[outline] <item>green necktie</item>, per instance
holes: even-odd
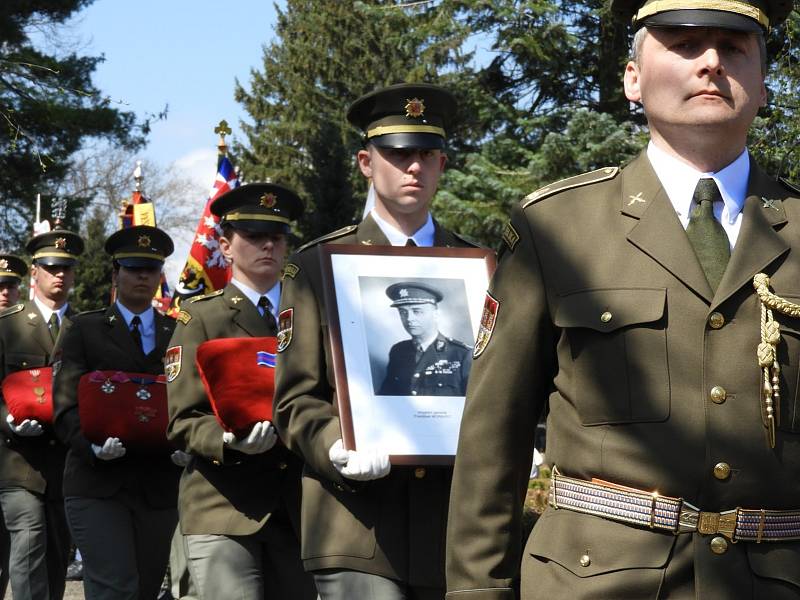
[[[48,321],[48,325],[51,337],[54,342],[55,342],[58,336],[59,330],[59,323],[58,316],[54,311],[50,317]]]
[[[690,219],[686,232],[711,288],[715,293],[721,280],[730,257],[730,244],[726,233],[720,222],[714,218],[713,207],[715,201],[722,201],[720,193],[715,181],[711,178],[704,178],[699,180],[694,193]]]

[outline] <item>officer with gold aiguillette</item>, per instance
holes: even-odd
[[[747,150],[747,134],[760,108],[767,104],[765,35],[791,13],[791,0],[611,0],[611,12],[634,26],[633,52],[623,74],[626,98],[643,106],[650,133],[649,147],[624,168],[609,167],[558,182],[533,193],[514,207],[504,237],[504,253],[490,285],[475,350],[455,466],[448,535],[448,600],[512,600],[521,568],[521,599],[672,598],[682,600],[799,600],[800,596],[800,279],[800,191],[764,172]],[[522,507],[528,480],[536,423],[547,406],[547,460],[553,464],[548,509],[540,516],[523,550],[520,541]]]

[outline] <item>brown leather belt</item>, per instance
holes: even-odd
[[[779,541],[800,540],[800,510],[733,509],[721,512],[702,511],[681,498],[675,498],[601,481],[587,481],[564,476],[554,467],[552,473],[548,502],[554,509],[566,509],[625,523],[663,530],[676,534],[696,532],[705,535],[722,535],[733,542],[742,541]]]

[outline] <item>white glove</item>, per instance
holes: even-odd
[[[173,463],[177,466],[182,467],[186,467],[189,463],[191,459],[191,454],[180,450],[175,450],[170,457]]]
[[[262,421],[255,424],[245,439],[237,439],[232,432],[223,432],[223,442],[231,448],[244,453],[252,455],[264,453],[273,447],[277,441],[277,434],[274,427],[270,421]]]
[[[388,455],[374,450],[357,451],[344,449],[342,440],[338,439],[329,450],[329,457],[335,469],[343,476],[353,480],[364,481],[382,478],[389,474],[391,467]]]
[[[12,415],[8,413],[7,417],[7,421],[12,431],[17,435],[27,437],[40,436],[43,432],[43,428],[37,420],[33,419],[25,419],[18,425],[16,424]]]
[[[119,439],[115,437],[108,437],[102,447],[95,444],[91,444],[92,450],[96,457],[102,460],[111,460],[122,457],[126,454],[126,449]]]

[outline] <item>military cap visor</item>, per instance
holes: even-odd
[[[220,223],[237,229],[254,233],[272,233],[289,234],[291,222],[297,220],[302,214],[304,209],[302,201],[294,192],[280,185],[268,183],[252,183],[240,186],[222,195],[211,204],[210,211],[220,219]]]
[[[127,268],[145,268],[152,269],[161,267],[166,257],[172,254],[174,250],[174,245],[170,237],[162,230],[151,226],[140,225],[118,230],[106,239],[105,250],[115,262]]]
[[[453,95],[442,87],[429,84],[399,84],[377,90],[361,97],[352,104],[347,113],[347,120],[363,132],[364,141],[385,148],[406,148],[441,149],[445,147],[446,133],[449,122],[456,110],[457,104]]]
[[[611,0],[611,11],[619,20],[631,22],[636,30],[642,26],[655,27],[710,27],[759,33],[777,25],[786,19],[792,8],[792,0],[648,0],[644,2],[640,0]]]
[[[27,265],[22,259],[13,255],[4,254],[0,254],[0,283],[15,283],[19,284],[21,280],[27,272]]]
[[[31,256],[33,264],[48,266],[72,266],[77,262],[77,258],[84,251],[84,242],[78,235],[70,231],[57,229],[33,237],[26,245],[26,249]]]
[[[386,290],[386,295],[392,300],[391,307],[397,307],[406,305],[423,304],[438,304],[443,298],[442,293],[434,287],[418,282],[400,282],[389,286]]]

